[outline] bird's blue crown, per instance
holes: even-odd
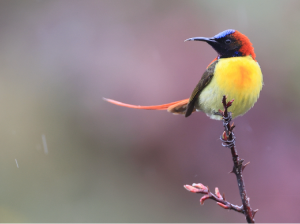
[[[231,29],[227,29],[229,30],[226,30],[214,36],[215,39],[223,38],[224,37],[235,32],[235,30]]]

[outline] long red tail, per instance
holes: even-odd
[[[131,108],[136,109],[155,110],[166,110],[174,114],[185,114],[186,108],[189,101],[189,99],[186,99],[170,103],[166,104],[149,106],[143,106],[127,104],[117,101],[111,99],[103,98],[106,101],[116,105]]]

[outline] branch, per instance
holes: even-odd
[[[220,137],[222,141],[222,145],[231,149],[231,152],[234,165],[232,171],[230,172],[236,174],[240,194],[242,201],[243,206],[244,214],[248,223],[254,223],[254,216],[257,211],[257,210],[253,211],[253,210],[250,206],[250,199],[247,195],[245,187],[244,179],[243,178],[242,173],[244,169],[249,163],[247,163],[243,165],[244,160],[239,158],[235,145],[235,137],[233,132],[234,126],[235,128],[234,123],[230,124],[232,118],[230,112],[228,112],[228,109],[232,104],[234,100],[232,100],[227,103],[226,102],[227,97],[223,96],[222,102],[224,109],[224,111],[219,111],[223,118],[223,125],[225,129],[221,137]]]
[[[242,201],[242,205],[240,206],[234,205],[225,200],[225,195],[221,196],[218,188],[215,188],[215,194],[211,193],[208,188],[202,184],[184,185],[187,190],[194,193],[200,193],[205,194],[200,200],[200,204],[203,204],[205,200],[210,199],[216,201],[218,205],[225,209],[233,210],[240,213],[244,214],[248,223],[254,223],[254,216],[258,210],[253,210],[250,206],[250,200],[246,193],[245,184],[243,178],[242,173],[244,169],[249,163],[249,162],[243,165],[244,160],[239,158],[235,145],[235,137],[233,131],[234,127],[235,127],[233,123],[231,124],[232,117],[230,112],[228,112],[228,109],[232,104],[234,100],[232,100],[227,103],[226,101],[227,97],[223,95],[222,103],[225,111],[220,110],[217,114],[221,115],[223,119],[223,125],[225,130],[224,131],[220,138],[222,142],[222,146],[230,148],[234,165],[231,173],[236,174],[240,194]]]

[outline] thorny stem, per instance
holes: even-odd
[[[248,223],[254,223],[254,217],[258,209],[254,210],[250,207],[250,200],[247,195],[243,178],[242,173],[244,169],[249,163],[249,162],[243,165],[244,160],[239,158],[235,145],[235,137],[233,131],[235,125],[230,123],[232,118],[231,113],[227,110],[232,104],[234,100],[232,100],[227,103],[226,100],[226,96],[223,96],[222,101],[223,106],[225,111],[219,110],[218,115],[222,116],[223,121],[224,131],[220,138],[222,142],[222,146],[230,148],[234,165],[231,173],[235,173],[237,180],[240,194],[242,201],[242,205],[240,206],[234,205],[225,200],[225,195],[221,195],[218,188],[215,189],[215,194],[211,193],[209,189],[201,183],[190,185],[183,185],[187,190],[194,193],[199,193],[204,194],[200,200],[200,204],[203,204],[205,200],[210,199],[216,201],[219,206],[225,209],[233,210],[238,212],[244,214]]]
[[[233,100],[226,103],[226,96],[223,96],[222,103],[224,107],[224,111],[219,111],[223,117],[223,125],[225,129],[225,130],[222,136],[221,135],[221,140],[223,141],[222,145],[231,149],[231,152],[234,165],[233,169],[231,172],[235,174],[237,178],[238,185],[240,194],[242,200],[243,208],[243,212],[246,217],[247,222],[250,223],[254,223],[254,216],[257,210],[255,211],[254,212],[250,206],[250,200],[247,196],[244,180],[242,174],[243,170],[248,163],[244,165],[242,164],[244,160],[239,158],[235,145],[235,137],[233,131],[233,130],[235,126],[230,124],[231,120],[231,113],[227,110],[232,104]]]

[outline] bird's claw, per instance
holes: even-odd
[[[231,140],[227,139],[224,139],[223,136],[220,136],[220,140],[222,141],[222,146],[225,147],[231,148],[231,147],[235,146],[235,137],[232,131],[232,138]]]

